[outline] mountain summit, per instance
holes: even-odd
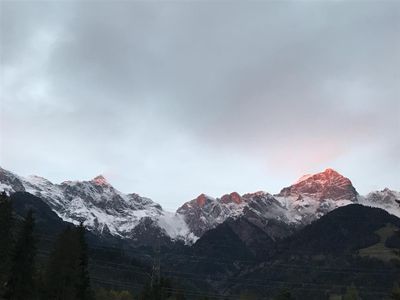
[[[99,175],[95,177],[90,181],[98,185],[109,185],[109,184],[106,178],[102,175]]]
[[[332,169],[329,168],[322,172],[312,175],[307,175],[302,177],[293,185],[282,189],[278,196],[285,196],[283,197],[306,195],[321,200],[327,199],[338,200],[346,200],[355,201],[358,195],[350,180]]]

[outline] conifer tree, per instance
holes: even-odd
[[[78,278],[78,267],[79,255],[77,250],[79,246],[78,240],[74,235],[74,231],[68,226],[59,236],[56,242],[54,248],[50,256],[46,274],[46,278],[45,282],[46,286],[46,294],[48,299],[63,300],[74,299],[76,293],[76,289]]]
[[[391,299],[396,300],[400,300],[400,287],[398,282],[396,282],[393,287],[391,295]],[[396,235],[400,237],[400,230],[397,230],[395,233]],[[400,253],[400,252],[398,251],[396,252],[399,257]]]
[[[79,249],[80,253],[79,258],[79,267],[78,272],[79,279],[77,287],[77,300],[89,300],[93,299],[92,291],[91,291],[89,274],[88,269],[88,250],[87,245],[85,239],[85,228],[82,222],[79,227],[76,229],[77,231],[79,242]]]
[[[4,294],[3,288],[8,277],[10,265],[11,256],[11,252],[13,244],[13,238],[12,231],[14,222],[12,212],[12,207],[10,199],[4,191],[0,195],[0,295]]]
[[[34,235],[33,237],[34,223],[33,213],[30,209],[22,225],[22,228],[17,239],[12,256],[10,274],[6,288],[5,299],[17,300],[35,299],[35,294],[34,277],[35,271],[34,260],[36,251]]]
[[[46,274],[46,294],[48,299],[61,300],[90,300],[94,298],[91,290],[88,269],[88,263],[87,248],[84,235],[85,231],[83,225],[77,228],[68,228],[62,232],[55,243],[55,247],[50,257]]]

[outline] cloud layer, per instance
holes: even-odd
[[[89,2],[13,2],[1,1],[1,140],[0,159],[3,166],[22,174],[37,173],[56,181],[72,178],[85,179],[104,172],[116,186],[124,191],[134,191],[150,197],[171,209],[202,192],[217,196],[230,191],[248,192],[260,189],[276,192],[302,174],[333,167],[352,179],[361,193],[386,186],[399,189],[400,154],[400,5],[397,1],[344,2]]]

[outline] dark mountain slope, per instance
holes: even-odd
[[[193,245],[192,249],[194,254],[215,258],[223,258],[231,260],[235,260],[254,258],[254,255],[241,238],[239,230],[247,231],[247,229],[252,226],[245,220],[232,220],[230,219],[213,229],[207,232]],[[254,226],[250,230],[257,231],[257,235],[264,236],[263,232]],[[264,237],[270,242],[272,242],[268,237]]]
[[[247,218],[243,217],[236,219],[229,219],[220,225],[204,234],[192,247],[194,252],[213,257],[219,258],[219,257],[232,260],[239,259],[265,259],[271,249],[273,249],[277,240],[281,237],[287,237],[295,230],[285,223],[273,220],[270,220],[263,226],[269,230],[264,230]]]
[[[16,214],[21,217],[25,217],[28,211],[32,209],[34,215],[35,221],[35,229],[40,232],[46,235],[51,236],[58,234],[68,226],[72,226],[72,224],[64,221],[43,201],[39,198],[26,192],[16,192],[11,195],[11,199],[13,208]]]
[[[277,240],[276,236],[283,234],[288,235],[292,231],[287,224],[271,220],[269,224],[269,234],[253,223],[246,217],[235,219],[230,219],[203,234],[203,236],[191,247],[182,248],[180,252],[173,252],[165,253],[162,258],[164,265],[162,268],[166,276],[178,277],[183,285],[190,290],[195,290],[199,292],[210,291],[221,294],[223,288],[231,278],[237,275],[246,267],[256,265],[264,260],[271,252],[274,248]]]
[[[380,237],[374,232],[390,223],[398,228],[400,225],[400,219],[379,208],[373,208],[355,204],[339,208],[329,213],[325,216],[315,221],[308,226],[281,242],[278,246],[283,249],[292,249],[292,251],[305,252],[310,252],[316,254],[337,254],[353,253],[355,250],[367,247],[378,242]]]
[[[333,295],[343,295],[347,287],[354,283],[358,289],[363,299],[387,299],[391,291],[394,282],[400,278],[399,260],[387,260],[379,259],[374,255],[370,256],[360,255],[360,250],[380,243],[381,241],[377,231],[385,227],[400,228],[400,219],[380,209],[366,207],[358,205],[349,205],[335,210],[287,238],[277,243],[274,254],[270,256],[268,260],[255,266],[246,267],[241,274],[237,275],[226,281],[229,286],[230,293],[236,294],[245,289],[254,291],[265,296],[271,296],[277,293],[284,287],[289,288],[298,299],[326,299]],[[380,256],[388,252],[396,249],[381,249]],[[393,230],[392,235],[397,234]],[[385,247],[389,247],[388,242]]]

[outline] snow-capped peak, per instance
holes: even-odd
[[[400,217],[400,192],[395,191],[388,189],[390,188],[386,188],[380,191],[375,191],[368,194],[364,197],[359,197],[359,203],[369,206],[376,207],[383,209],[396,216]]]
[[[100,175],[89,181],[65,181],[59,184],[54,184],[44,178],[33,175],[25,178],[0,168],[0,189],[10,193],[21,191],[26,191],[40,198],[50,206],[63,220],[77,224],[83,220],[89,230],[101,234],[106,232],[111,235],[135,239],[135,235],[142,234],[139,230],[159,230],[173,240],[182,240],[187,243],[193,243],[196,238],[189,230],[182,216],[176,214],[163,211],[160,205],[148,198],[142,197],[137,194],[125,194],[117,190],[106,180],[104,176]],[[152,224],[153,228],[147,224]]]
[[[358,195],[350,180],[332,169],[326,169],[325,171],[312,175],[308,175],[304,176],[294,184],[281,190],[278,196],[288,197],[289,196],[307,196],[321,200],[327,199],[338,200],[348,200],[355,201]]]

